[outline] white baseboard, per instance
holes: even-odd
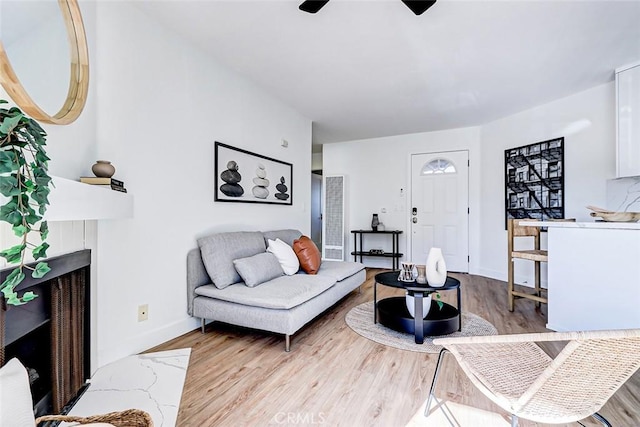
[[[507,280],[507,273],[505,272],[489,269],[481,268],[476,274],[486,277],[506,282]],[[516,284],[532,288],[534,287],[534,278],[532,277],[521,275],[516,275],[515,280]],[[543,276],[541,279],[541,285],[543,288],[547,288],[547,279]]]
[[[126,339],[114,345],[114,343],[108,343],[106,349],[98,349],[98,366],[92,366],[92,373],[102,366],[130,355],[137,354],[168,341],[193,330],[200,326],[199,319],[188,317],[166,325]]]
[[[483,268],[479,268],[478,270],[475,274],[486,277],[498,280],[505,281],[506,281],[506,274],[500,271]]]

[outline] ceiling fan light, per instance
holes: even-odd
[[[307,0],[300,4],[299,9],[302,11],[314,14],[320,10],[329,0]]]
[[[415,15],[420,15],[436,3],[436,0],[431,1],[417,0],[401,0]]]

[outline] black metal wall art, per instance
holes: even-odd
[[[505,205],[506,217],[505,221],[511,218],[518,219],[531,219],[540,220],[564,218],[564,137],[559,138],[505,150]]]

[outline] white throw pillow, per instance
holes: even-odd
[[[35,420],[33,409],[32,397],[30,391],[28,375],[26,369],[17,358],[13,358],[6,363],[0,370],[0,426],[25,427],[35,427]]]
[[[269,239],[267,251],[274,254],[278,260],[283,270],[286,275],[292,275],[297,273],[300,266],[299,261],[292,247],[279,239],[273,240]]]

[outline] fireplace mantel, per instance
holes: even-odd
[[[52,176],[53,183],[49,197],[50,204],[45,215],[46,221],[67,221],[113,219],[133,218],[133,198],[130,194],[111,190],[102,186],[91,185],[60,177]],[[7,198],[0,194],[0,205],[6,203]]]
[[[49,198],[50,204],[44,218],[50,221],[64,221],[110,219],[129,218],[133,217],[133,197],[129,194],[111,190],[100,186],[91,185],[60,177],[52,177],[54,187],[51,191]]]

